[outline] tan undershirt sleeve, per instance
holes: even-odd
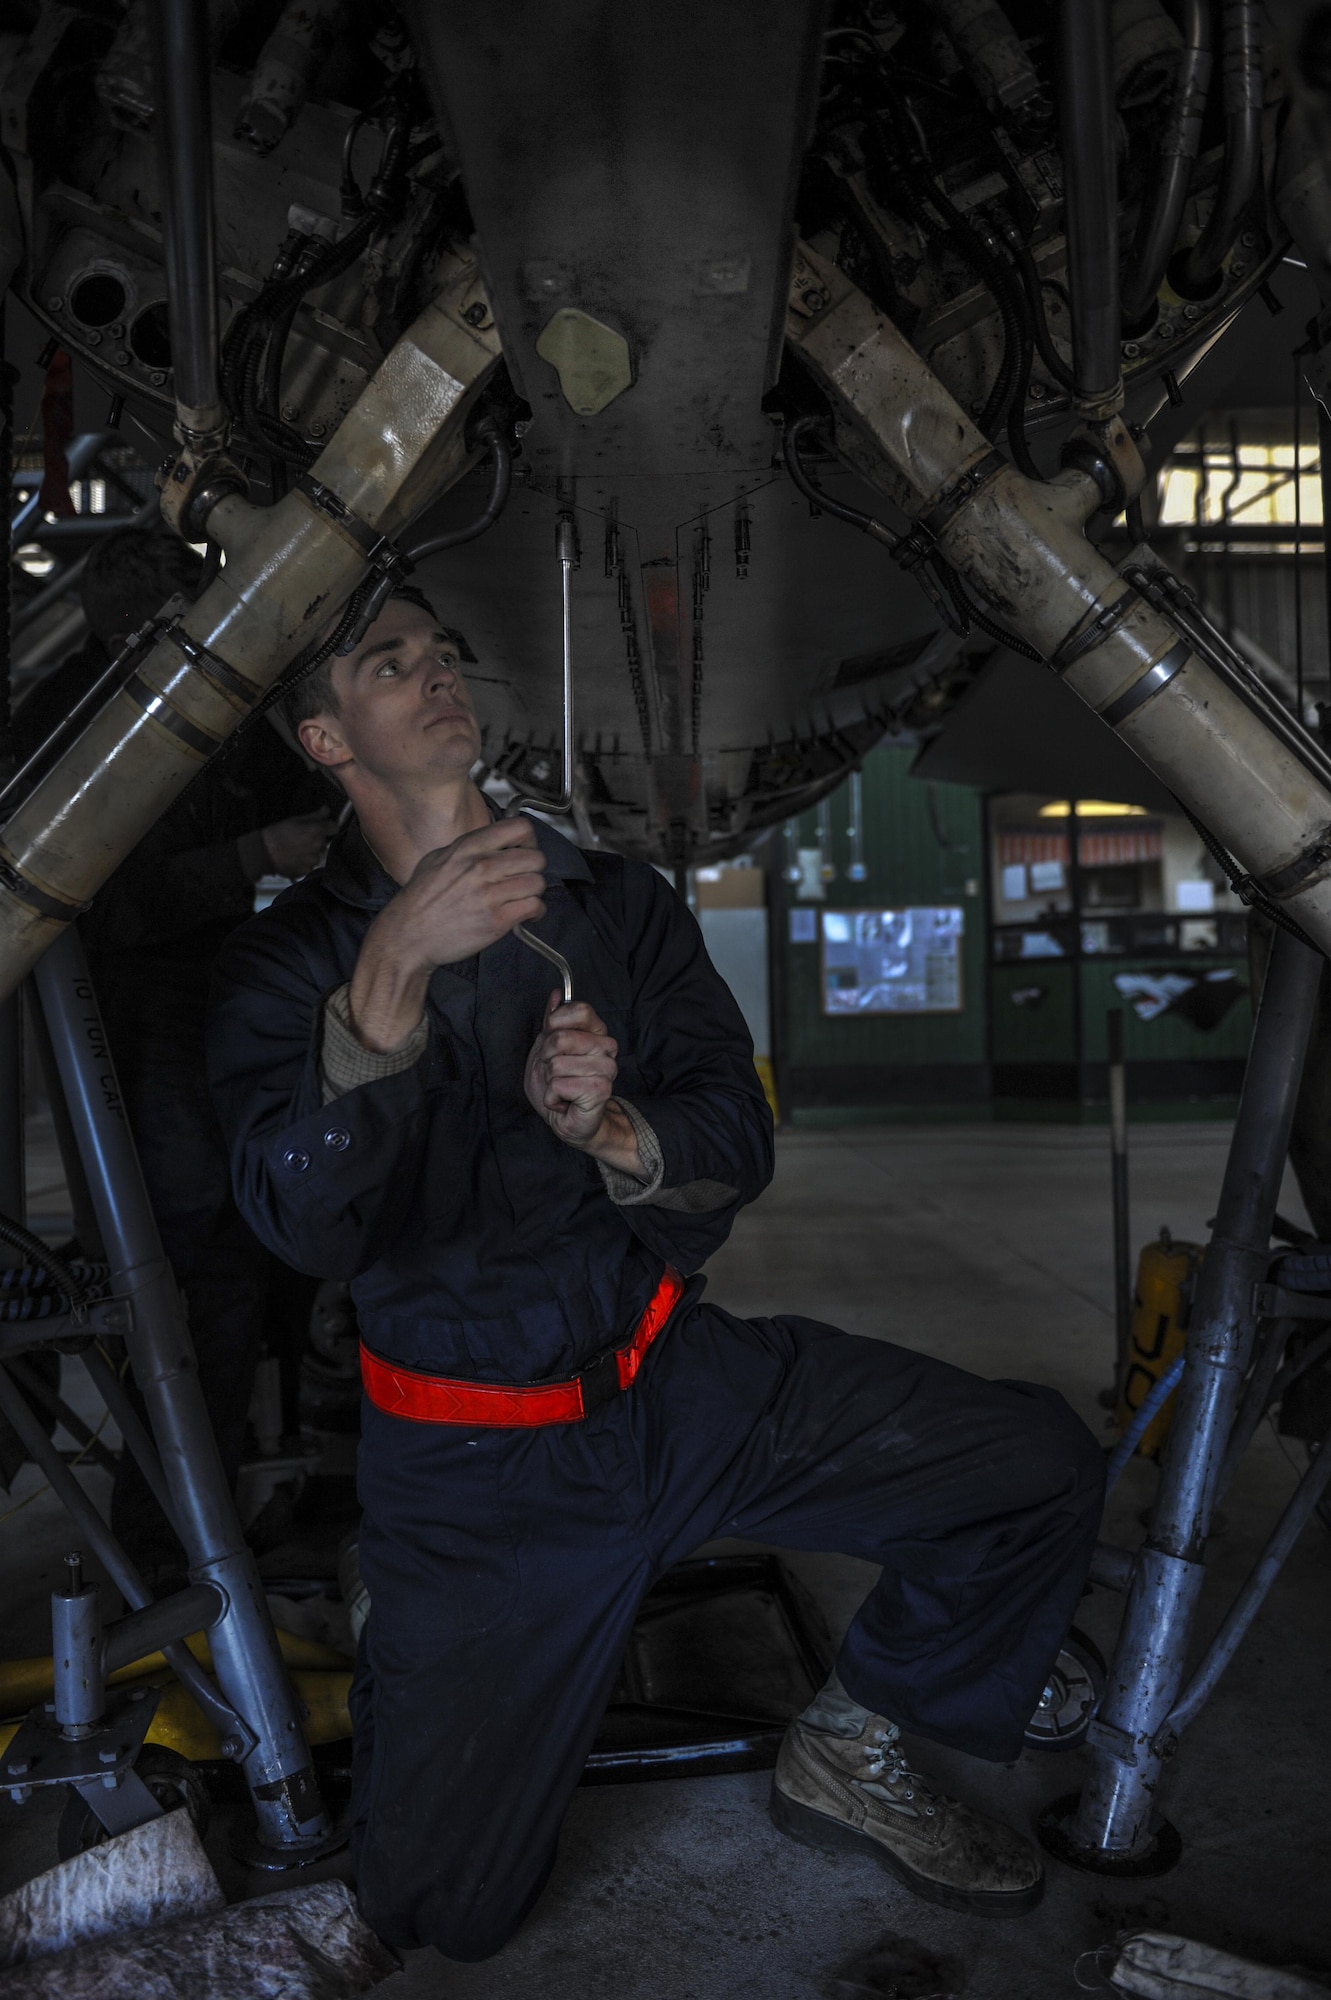
[[[636,1177],[598,1160],[597,1164],[610,1200],[618,1206],[650,1205],[660,1190],[664,1166],[663,1156],[656,1136],[647,1120],[630,1104],[622,1100],[613,1099],[629,1120],[634,1132],[645,1178]]]
[[[367,1049],[356,1036],[351,1020],[348,982],[331,994],[324,1006],[321,1063],[322,1102],[328,1103],[362,1085],[406,1070],[418,1061],[428,1042],[429,1024],[424,1014],[406,1043],[398,1051],[382,1052]]]
[[[736,1198],[737,1189],[712,1180],[698,1180],[673,1188],[663,1188],[664,1161],[659,1141],[649,1122],[634,1106],[623,1100],[615,1099],[633,1126],[645,1179],[631,1176],[601,1161],[597,1164],[610,1199],[618,1206],[652,1206],[685,1213],[705,1213],[727,1205]]]

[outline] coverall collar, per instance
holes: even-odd
[[[390,876],[368,844],[354,813],[334,838],[322,873],[322,886],[337,899],[353,907],[377,912],[396,894],[400,885]],[[573,843],[538,817],[527,815],[546,860],[549,876],[591,883],[593,878],[583,854]],[[485,801],[496,818],[500,816],[492,800]]]

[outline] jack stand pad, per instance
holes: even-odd
[[[229,1843],[232,1856],[247,1868],[275,1875],[299,1871],[323,1861],[346,1845],[350,1835],[350,1817],[348,1813],[338,1817],[332,1830],[326,1835],[308,1842],[276,1848],[260,1840],[256,1825],[240,1825],[232,1832]]]
[[[1165,1875],[1177,1865],[1182,1855],[1182,1839],[1174,1825],[1158,1815],[1152,1821],[1149,1841],[1144,1848],[1134,1854],[1106,1853],[1073,1842],[1069,1832],[1080,1802],[1080,1793],[1071,1793],[1052,1802],[1038,1815],[1037,1834],[1041,1845],[1054,1858],[1079,1871],[1116,1879],[1143,1879]]]

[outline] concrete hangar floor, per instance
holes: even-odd
[[[379,1989],[388,2000],[838,2000],[895,1989],[856,1977],[884,1936],[909,1940],[939,1965],[939,1981],[895,1990],[965,1994],[971,2000],[1064,2000],[1077,1992],[1076,1962],[1126,1928],[1167,1928],[1273,1964],[1331,1974],[1331,1903],[1325,1892],[1327,1809],[1323,1743],[1331,1643],[1331,1536],[1314,1520],[1167,1779],[1166,1809],[1184,1836],[1181,1865],[1158,1880],[1110,1882],[1050,1863],[1045,1901],[1021,1920],[998,1924],[929,1907],[861,1858],[814,1853],[782,1838],[766,1818],[766,1772],[586,1788],[573,1802],[553,1883],[519,1937],[491,1962],[463,1967],[421,1951]],[[799,1311],[877,1338],[900,1340],[989,1376],[1024,1375],[1055,1384],[1097,1429],[1112,1343],[1107,1149],[1101,1130],[992,1126],[799,1130],[780,1140],[776,1180],[710,1267],[711,1294],[737,1312]],[[1222,1172],[1228,1127],[1218,1123],[1135,1127],[1131,1165],[1136,1238],[1166,1222],[1177,1237],[1203,1239]],[[1205,1636],[1260,1549],[1298,1471],[1268,1428],[1250,1450],[1211,1549],[1199,1631]],[[48,1649],[48,1594],[70,1533],[48,1494],[0,1521],[0,1579],[9,1656]],[[1027,1754],[1014,1766],[984,1766],[916,1745],[925,1771],[1026,1828],[1046,1802],[1080,1783],[1082,1753]],[[0,1894],[55,1862],[55,1810],[0,1801]],[[837,1635],[872,1580],[866,1566],[831,1556],[788,1557]],[[1157,1475],[1138,1459],[1117,1488],[1104,1530],[1113,1541],[1135,1542]],[[271,1882],[244,1875],[229,1853],[226,1810],[216,1814],[207,1844],[231,1897],[261,1893]],[[1119,1611],[1115,1595],[1096,1589],[1084,1601],[1078,1622],[1107,1651]],[[42,1484],[27,1466],[7,1503],[10,1509]],[[1287,1180],[1281,1212],[1302,1219],[1296,1188]],[[105,1474],[91,1472],[88,1487],[104,1499]]]

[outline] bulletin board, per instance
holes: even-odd
[[[821,972],[822,1012],[828,1016],[957,1013],[963,1011],[962,968],[964,910],[961,906],[911,907],[896,909],[824,910],[821,914]]]

